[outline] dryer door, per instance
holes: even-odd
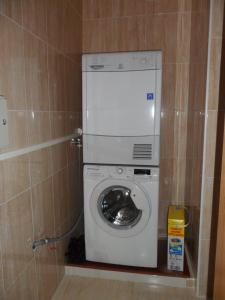
[[[115,236],[126,237],[138,234],[144,229],[148,222],[151,214],[151,206],[150,199],[142,187],[133,182],[122,180],[110,179],[112,180],[105,180],[98,185],[93,192],[90,201],[90,207],[92,215],[96,223],[105,231]]]
[[[85,74],[86,78],[86,87],[84,91],[84,98],[83,109],[84,113],[83,118],[83,129],[85,134],[113,136],[147,136],[156,134],[155,131],[155,117],[156,102],[160,102],[156,97],[156,70],[143,70],[141,71],[117,72],[88,72]]]

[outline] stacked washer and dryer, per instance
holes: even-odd
[[[157,267],[159,180],[160,121],[161,85],[162,55],[160,51],[140,52],[91,54],[83,55],[82,67],[83,85],[83,149],[84,171],[84,208],[85,230],[86,260],[114,264],[147,267]]]

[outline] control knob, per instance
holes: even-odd
[[[122,174],[123,172],[123,168],[118,168],[117,171],[118,174]]]

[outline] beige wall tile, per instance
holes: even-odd
[[[47,3],[47,28],[48,42],[59,50],[63,51],[63,45],[62,41],[63,41],[64,30],[64,26],[63,26],[65,19],[64,20],[65,16],[64,14],[65,10],[65,1],[57,0],[48,0]]]
[[[14,1],[2,0],[0,2],[0,13],[1,13],[16,21],[16,22],[21,23],[22,19],[21,1],[21,0]]]
[[[100,29],[98,20],[89,20],[85,21],[84,19],[83,24],[83,39],[82,43],[83,53],[93,52],[95,51],[97,52],[100,47],[99,45],[100,43],[100,36],[98,33]]]
[[[96,20],[91,20],[84,22],[84,33],[83,48],[84,52],[101,52],[124,51],[132,51],[141,50],[145,49],[145,21],[144,17],[129,17],[127,18],[106,19]],[[132,35],[134,37],[132,39],[128,39],[127,37]]]
[[[78,14],[76,10],[72,9],[70,5],[68,4],[66,5],[65,6],[65,19],[64,24],[61,25],[64,26],[64,38],[63,43],[64,47],[63,48],[63,52],[72,59],[79,62],[81,56],[82,50],[82,23],[80,15]]]
[[[52,146],[52,159],[53,169],[53,173],[56,173],[66,167],[67,165],[68,160],[67,155],[67,143],[65,142],[66,143],[62,143]]]
[[[13,287],[7,292],[7,296],[6,296],[8,300],[16,300],[14,299],[21,300],[38,300],[37,278],[36,273],[35,261],[33,259],[26,268],[22,274],[20,274]]]
[[[206,63],[191,63],[190,66],[189,80],[189,84],[190,88],[189,89],[189,104],[188,104],[191,110],[196,111],[204,111],[205,107],[205,103],[206,83],[206,73],[207,67]]]
[[[2,250],[1,241],[0,243],[0,299],[5,300],[6,300],[5,296],[4,283],[3,271],[2,256]]]
[[[29,188],[30,184],[29,173],[29,164],[28,157],[27,155],[23,155],[18,157],[6,160],[5,160],[1,163],[2,165],[2,172],[3,190],[1,196],[1,200],[6,201]]]
[[[189,99],[188,100],[189,92],[189,70],[190,66],[188,62],[187,64],[176,64],[176,76],[175,103],[175,107],[177,110],[186,111],[187,111]]]
[[[145,14],[148,15],[152,15],[154,12],[154,0],[146,0],[145,7]]]
[[[160,145],[160,155],[161,159],[172,159],[174,156],[173,143],[174,145],[174,121],[175,115],[174,111],[162,111],[161,114],[161,126]]]
[[[158,228],[159,237],[166,237],[167,235],[167,221],[168,209],[169,205],[173,202],[165,200],[159,202],[159,206],[158,225],[159,223]],[[168,196],[167,198],[169,198]]]
[[[184,12],[184,11],[188,12],[191,11],[192,7],[192,1],[190,0],[179,0],[178,3],[178,11],[180,12]]]
[[[183,111],[175,111],[174,128],[174,157],[177,158],[182,159],[186,159],[186,155],[187,137],[187,119],[188,117],[187,112]]]
[[[140,16],[138,17],[134,16],[136,17],[121,18],[117,19],[114,20],[114,42],[116,45],[116,50],[119,51],[135,51],[145,49],[145,17]],[[132,39],[130,38],[132,35]]]
[[[175,95],[176,91],[175,86],[176,88],[176,82],[178,81],[176,71],[176,64],[165,64],[163,65],[162,76],[162,93],[161,106],[161,110],[174,110],[175,106]],[[175,88],[170,88],[173,87]]]
[[[163,50],[163,61],[166,63],[176,63],[177,47],[177,26],[178,18],[177,14],[160,14],[158,15],[154,15],[152,18],[146,17],[146,49],[157,50]]]
[[[113,19],[105,19],[99,20],[95,19],[97,20],[88,20],[83,23],[83,52],[91,53],[92,52],[109,52],[116,51],[115,37],[114,32],[114,24]]]
[[[49,110],[49,102],[48,81],[47,58],[47,46],[45,43],[28,33],[25,33],[25,70],[26,86],[27,104],[27,108],[32,110],[45,111]]]
[[[113,3],[113,16],[116,17],[132,16],[143,15],[146,13],[146,3],[148,3],[148,1],[144,0],[114,0]],[[150,9],[150,2],[148,5],[148,13]]]
[[[164,202],[169,203],[172,201],[172,197],[173,179],[173,159],[161,159],[160,164],[160,179],[159,196],[160,202]]]
[[[82,85],[80,73],[81,73],[80,66],[77,64],[72,62],[68,59],[66,59],[65,62],[65,79],[64,77],[65,83],[65,92],[64,99],[60,100],[63,102],[64,100],[64,110],[68,110],[73,112],[77,111],[81,111],[81,105],[80,101],[81,97],[81,85]]]
[[[24,54],[23,50],[24,40],[23,30],[14,23],[5,17],[0,16],[0,34],[1,38],[0,59],[1,62],[0,67],[0,93],[5,96],[8,100],[8,109],[26,109],[25,85],[24,62]]]
[[[34,32],[37,35],[42,38],[46,40],[47,36],[47,1],[45,0],[38,0],[40,1],[32,0],[22,0],[22,4],[23,22],[23,26],[30,31]]]
[[[68,134],[72,134],[74,133],[76,128],[81,128],[82,126],[80,122],[79,121],[79,117],[78,113],[68,112],[66,114],[66,128],[67,128],[66,130]]]
[[[182,205],[184,205],[185,201],[185,194],[186,174],[186,160],[185,158],[183,159],[174,159],[174,163],[173,170],[174,171],[173,178],[173,182],[172,199],[172,203]]]
[[[53,139],[61,137],[66,135],[67,133],[67,119],[66,121],[67,114],[64,112],[52,112],[51,115],[51,121],[52,137]]]
[[[28,122],[28,115],[26,111],[8,111],[8,120],[9,140],[9,145],[5,147],[0,150],[2,152],[6,152],[26,147],[28,144],[28,134],[27,130]]]
[[[8,203],[0,207],[0,225],[2,245],[3,263],[3,272],[5,287],[7,291],[15,281],[17,277],[26,267],[33,257],[33,253],[31,247],[31,242],[33,238],[32,221],[31,204],[30,191],[27,191]]]
[[[191,30],[191,13],[182,13],[178,14],[178,20],[177,27],[178,25],[177,32],[177,62],[180,63],[189,63],[190,59],[190,50]]]
[[[154,4],[155,6],[155,13],[162,13],[177,12],[178,10],[178,4],[179,0],[155,0]]]
[[[192,11],[195,12],[202,12],[209,11],[209,7],[210,1],[208,0],[197,0],[199,1],[192,0]]]
[[[43,149],[30,153],[29,157],[30,173],[31,181],[31,185],[34,185],[48,178],[53,173],[52,162],[52,156],[51,147]]]
[[[209,88],[208,105],[208,109],[210,110],[214,110],[218,109],[219,97],[220,76],[221,55],[222,43],[222,39],[220,38],[214,38],[216,39],[211,39],[211,48],[210,69],[210,77]]]
[[[54,213],[53,194],[52,179],[50,178],[37,185],[32,188],[32,206],[33,212],[34,234],[34,238],[37,239],[44,238],[47,236],[54,236],[55,231],[54,230]]]
[[[68,216],[67,220],[69,223],[69,227],[71,227],[78,216],[82,208],[83,204],[82,190],[83,186],[82,177],[82,172],[79,168],[79,161],[70,165],[68,169],[67,169],[69,181],[68,192],[68,207],[69,207],[73,208],[68,212]],[[82,167],[82,162],[81,165]]]
[[[82,18],[83,3],[85,1],[81,0],[69,0],[69,2],[74,9],[76,9],[76,10]]]
[[[49,112],[33,111],[29,111],[28,121],[29,123],[28,132],[28,137],[29,143],[30,145],[42,143],[47,141],[51,139],[50,124],[50,116]]]
[[[192,15],[191,22],[192,26],[191,33],[191,51],[190,53],[192,62],[195,63],[204,63],[206,62],[206,58],[208,46],[208,17],[208,12],[206,11],[204,12],[193,12]],[[199,1],[195,1],[193,2],[197,2]]]
[[[198,211],[200,211],[201,191],[202,173],[202,160],[198,158],[194,158],[192,161],[194,167],[192,171],[191,184],[191,193],[189,201],[190,206],[192,206],[196,209],[197,207]],[[193,229],[198,231],[199,230],[199,226],[196,225],[197,224],[199,225],[200,215],[200,214],[195,218],[198,219],[198,223],[194,223]]]
[[[66,168],[62,170],[55,174],[54,174],[53,179],[54,209],[55,217],[56,231],[61,222],[62,224],[67,220],[68,214],[68,190],[69,186],[68,175],[67,169]]]
[[[74,111],[79,114],[82,110],[82,85],[81,68],[81,64],[75,64],[72,70],[72,77],[75,78],[76,83],[70,81],[71,83],[69,90],[70,91],[69,100],[69,105],[68,109]],[[75,107],[74,105],[73,103],[75,103]]]
[[[65,97],[65,58],[59,53],[50,47],[48,47],[48,61],[49,83],[50,105],[50,110],[56,111],[61,110],[65,110],[67,107],[67,100]]]
[[[80,159],[81,162],[82,160],[82,151],[83,151],[82,149],[77,147],[77,146],[73,144],[69,141],[67,144],[67,148],[68,162],[69,165],[73,164],[73,163],[78,161]],[[80,154],[80,158],[79,156]]]
[[[83,3],[83,18],[86,19],[103,18],[112,17],[113,0],[84,0]]]

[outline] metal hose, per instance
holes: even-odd
[[[33,251],[37,250],[39,247],[50,244],[60,241],[64,240],[70,237],[76,229],[82,217],[83,213],[83,207],[76,221],[69,231],[57,237],[45,238],[38,240],[33,241],[32,246]]]
[[[38,240],[34,240],[32,244],[32,248],[34,252],[35,251],[40,247],[60,241],[64,240],[70,237],[76,229],[78,225],[81,220],[83,213],[83,206],[81,210],[81,211],[76,221],[69,231],[68,231],[61,235],[56,237],[52,237],[48,238],[48,237]],[[78,155],[79,169],[79,173],[80,171],[80,166],[81,160],[80,150],[82,146],[81,133],[80,129],[78,129],[78,135],[77,137],[72,139],[70,143],[76,145],[79,149]]]

